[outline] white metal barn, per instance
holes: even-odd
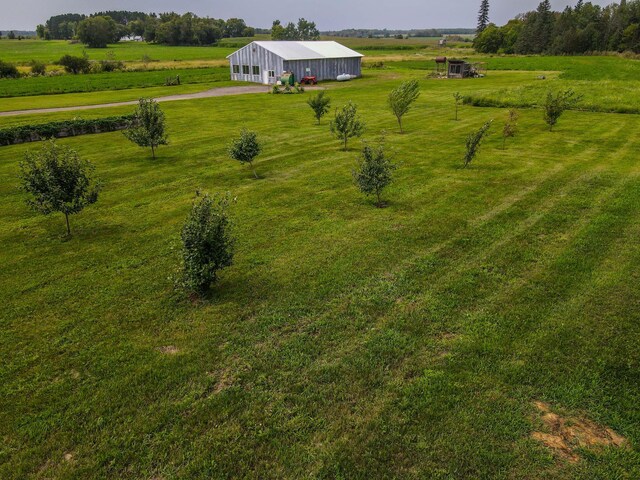
[[[318,81],[336,79],[338,75],[347,74],[357,77],[361,76],[361,62],[363,55],[333,41],[255,41],[228,56],[232,80],[268,84],[274,84],[283,72],[293,72],[296,82],[306,76],[315,76]]]

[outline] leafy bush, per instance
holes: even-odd
[[[206,194],[197,196],[193,203],[191,210],[182,229],[181,237],[182,243],[182,259],[181,272],[176,285],[197,294],[203,294],[218,278],[218,271],[232,264],[234,241],[230,231],[231,224],[228,212],[230,201],[229,195],[214,197]]]
[[[99,62],[100,70],[102,72],[111,72],[124,70],[125,66],[123,62],[117,60],[113,51],[109,51],[107,54],[105,59]]]
[[[15,65],[4,61],[0,60],[0,78],[19,78],[20,74]]]
[[[90,69],[91,64],[87,56],[80,56],[64,55],[58,62],[59,65],[63,66],[68,73],[77,74],[84,73],[88,73]]]
[[[275,94],[301,94],[305,92],[304,87],[297,82],[292,89],[291,85],[287,84],[281,87],[277,85],[273,85],[270,93]]]
[[[43,62],[35,60],[30,61],[31,75],[38,76],[44,76],[46,73],[46,64]]]
[[[56,138],[88,134],[109,132],[123,129],[127,127],[132,120],[135,120],[132,115],[126,115],[87,120],[77,119],[69,121],[52,122],[41,124],[18,126],[0,129],[0,146],[5,146],[20,143],[38,141],[50,138]]]

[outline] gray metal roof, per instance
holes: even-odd
[[[363,57],[363,55],[334,41],[255,41],[243,48],[247,48],[253,45],[257,45],[269,51],[286,60],[302,60],[332,58],[352,58]]]

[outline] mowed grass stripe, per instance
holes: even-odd
[[[465,108],[460,123],[451,121],[450,89],[474,84],[423,81],[424,97],[405,121],[411,132],[401,137],[384,101],[393,80],[359,90],[357,82],[330,93],[338,106],[350,98],[359,103],[370,128],[366,138],[372,142],[383,128],[402,165],[396,184],[385,195],[390,207],[379,211],[355,191],[350,176],[360,142],[343,154],[324,126],[314,127],[304,96],[230,98],[166,105],[172,142],[155,163],[117,134],[64,140],[96,163],[107,184],[101,202],[74,220],[74,238],[60,243],[58,218],[30,217],[13,187],[3,187],[2,236],[11,269],[0,274],[8,313],[0,345],[9,353],[2,371],[5,388],[0,417],[11,469],[1,467],[8,478],[26,476],[42,468],[47,476],[201,478],[253,474],[260,477],[423,476],[491,478],[559,476],[552,457],[529,439],[531,398],[573,389],[573,378],[561,371],[553,378],[526,375],[534,366],[547,371],[550,358],[537,359],[539,365],[523,366],[512,360],[532,357],[523,347],[534,326],[518,324],[532,300],[539,314],[558,315],[542,294],[559,259],[602,215],[629,213],[636,201],[634,143],[620,140],[637,125],[637,118],[573,113],[564,117],[558,132],[546,133],[537,111],[523,113],[521,134],[501,152],[497,135],[488,141],[476,165],[466,171],[459,168],[465,134],[502,110]],[[235,266],[226,271],[210,299],[194,304],[175,295],[167,278],[177,257],[170,249],[196,188],[232,192],[240,197],[235,210],[239,248]],[[257,166],[264,179],[252,181],[249,172],[225,158],[225,146],[242,125],[258,130],[268,144]],[[587,283],[611,256],[602,251],[557,299],[568,302],[574,294],[591,296]],[[588,405],[619,418],[615,424],[634,439],[629,408],[612,407],[596,393]],[[25,146],[1,150],[0,175],[10,180]],[[595,235],[612,228],[602,241],[633,234],[623,219],[598,226]],[[522,334],[521,342],[499,343],[513,323]],[[630,472],[633,454],[621,451],[618,465]],[[587,362],[585,376],[597,387],[596,366]],[[77,460],[72,466],[56,460],[71,450]],[[538,281],[540,291],[530,296],[526,286]],[[175,345],[176,354],[162,353],[160,346]],[[10,281],[18,272],[26,278],[17,286]],[[613,356],[604,361],[609,368],[620,360]],[[612,458],[605,456],[601,467],[612,466]],[[617,198],[625,208],[610,210]]]

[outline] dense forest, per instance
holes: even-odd
[[[368,38],[382,37],[387,38],[399,35],[410,37],[440,37],[444,35],[471,35],[475,33],[475,29],[463,28],[445,28],[443,29],[423,29],[401,30],[375,29],[348,29],[336,31],[323,31],[322,34],[325,35],[343,37]]]
[[[143,37],[147,41],[170,45],[208,45],[216,43],[220,38],[239,37],[250,37],[255,35],[255,29],[247,26],[243,19],[232,18],[227,20],[199,17],[191,13],[180,15],[176,13],[148,14],[141,12],[117,11],[109,11],[92,14],[88,16],[80,14],[71,14],[57,15],[48,19],[45,24],[38,25],[36,31],[40,38],[52,40],[69,40],[77,37],[82,30],[82,23],[99,17],[108,19],[111,41],[116,41],[123,36],[132,35]]]
[[[554,54],[579,54],[593,52],[614,51],[618,52],[629,51],[640,53],[640,0],[622,1],[618,4],[613,4],[603,7],[579,0],[575,7],[568,7],[562,12],[552,11],[549,0],[544,0],[539,5],[537,10],[520,15],[500,28],[493,24],[483,25],[479,24],[478,34],[474,42],[475,49],[481,53]],[[481,16],[485,13],[481,7]]]

